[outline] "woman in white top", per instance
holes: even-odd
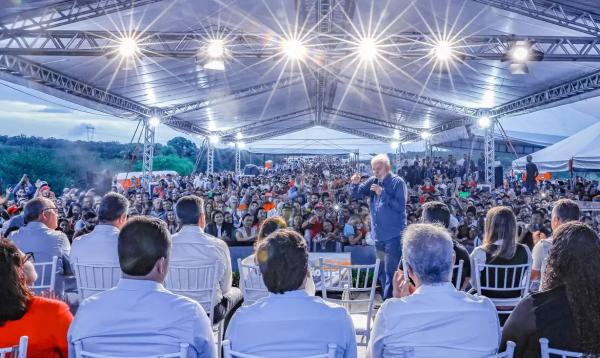
[[[257,236],[257,230],[255,226],[253,226],[254,222],[254,217],[250,214],[245,214],[242,218],[242,223],[241,227],[237,229],[235,235],[236,241],[254,241]]]
[[[241,265],[250,268],[238,267],[240,274],[240,286],[244,295],[244,305],[248,305],[254,303],[259,299],[268,295],[269,293],[263,283],[255,254],[255,252],[241,261]],[[274,216],[265,220],[261,226],[256,239],[255,247],[262,240],[274,232],[280,229],[285,229],[288,227],[284,219],[279,216]],[[306,279],[305,289],[308,294],[314,296],[316,291],[315,284],[311,274]],[[244,286],[256,288],[257,284],[264,288],[264,291],[245,291]],[[244,280],[241,271],[246,268]]]

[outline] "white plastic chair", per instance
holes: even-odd
[[[48,290],[55,290],[55,286],[57,273],[57,266],[58,258],[57,256],[53,256],[51,261],[47,262],[39,262],[33,263],[38,277],[34,284],[30,288],[36,292],[40,292]]]
[[[265,357],[247,354],[231,350],[231,343],[228,339],[223,342],[223,358],[267,358]],[[329,344],[326,353],[316,355],[301,357],[302,358],[335,358],[336,354],[337,344]]]
[[[539,339],[541,350],[541,358],[550,358],[550,355],[559,356],[562,358],[572,358],[582,357],[586,356],[582,353],[563,350],[555,349],[549,347],[549,340],[545,338],[541,338]]]
[[[348,311],[352,319],[357,335],[364,337],[358,345],[367,345],[370,338],[371,329],[373,318],[373,310],[380,260],[376,259],[375,265],[352,265],[346,266],[326,263],[322,257],[319,261],[320,280],[324,299],[344,306]],[[353,299],[353,294],[358,295],[368,293],[368,299]],[[341,299],[335,299],[328,296],[329,293],[335,293],[342,294]],[[364,277],[363,282],[359,279]],[[354,275],[357,279],[352,279]]]
[[[176,262],[173,262],[169,269],[165,282],[165,287],[172,292],[192,299],[199,303],[205,310],[213,326],[213,331],[217,333],[218,348],[221,346],[224,330],[224,319],[215,328],[214,315],[214,308],[216,304],[216,298],[219,273],[219,263],[215,261],[212,265],[188,266],[178,266]]]
[[[81,301],[97,293],[108,290],[116,286],[122,274],[121,267],[102,264],[96,264],[92,263],[86,264],[76,262],[73,264],[75,273],[79,298]]]
[[[516,345],[513,341],[508,341],[507,344],[506,351],[498,353],[494,355],[486,357],[484,358],[513,358],[515,347],[516,349]],[[397,358],[414,358],[414,347],[403,347],[403,351],[398,355],[394,356]]]
[[[244,299],[243,305],[246,306],[250,305],[262,298],[271,295],[264,283],[260,269],[257,265],[247,265],[242,263],[242,259],[238,258],[238,268],[240,276],[239,285],[243,295]]]
[[[464,260],[459,260],[458,264],[453,266],[453,271],[457,269],[457,273],[456,278],[454,284],[457,290],[461,290],[463,282],[462,277],[463,268],[464,264]]]
[[[10,354],[10,357],[19,358],[26,358],[27,354],[28,342],[28,336],[21,336],[19,342],[18,346],[6,347],[0,348],[0,358],[5,358],[7,354]]]
[[[89,352],[83,350],[81,341],[74,342],[75,350],[75,358],[125,358],[123,357],[132,358],[187,358],[187,354],[189,346],[189,344],[185,343],[180,343],[180,350],[177,352],[165,354],[156,355],[148,356],[139,356],[133,357],[129,355],[127,356],[112,356],[100,354]]]
[[[497,265],[481,264],[476,260],[474,260],[475,266],[475,286],[478,295],[482,295],[482,291],[500,292],[515,291],[520,291],[519,296],[514,298],[489,298],[497,307],[510,307],[510,310],[503,309],[498,311],[499,314],[510,314],[514,308],[520,301],[524,297],[528,294],[530,283],[531,258],[529,258],[528,263],[517,265]],[[486,278],[485,285],[481,285],[482,277]]]

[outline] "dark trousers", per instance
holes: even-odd
[[[393,280],[394,274],[398,267],[402,255],[401,238],[400,236],[388,240],[375,242],[377,257],[380,261],[380,266],[379,277],[383,290],[383,299],[391,298],[393,294]]]
[[[220,323],[223,319],[225,320],[224,324],[225,324],[224,328],[226,329],[230,320],[232,316],[235,312],[241,305],[243,301],[243,297],[242,293],[240,289],[236,287],[232,287],[228,293],[224,295],[219,303],[214,307],[213,314],[213,324]]]

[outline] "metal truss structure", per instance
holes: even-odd
[[[600,14],[585,11],[574,6],[559,3],[555,1],[541,0],[473,0],[473,1],[516,13],[581,32],[596,36],[600,36]]]
[[[396,171],[397,171],[400,169],[401,165],[401,153],[402,147],[399,143],[395,150],[394,163],[395,163]]]
[[[245,125],[217,132],[216,134],[221,137],[224,141],[231,140],[235,139],[234,135],[238,133],[242,133],[243,134],[248,131],[253,129],[260,128],[260,126],[263,126],[275,123],[278,123],[305,116],[314,113],[314,110],[310,108],[307,108],[302,110],[296,111],[273,117],[252,122],[252,123]]]
[[[241,150],[240,146],[238,142],[236,142],[235,145],[235,173],[236,175],[240,175],[241,173],[241,154],[240,150]]]
[[[409,133],[415,134],[419,134],[421,130],[413,127],[402,125],[395,123],[372,117],[364,115],[341,110],[337,110],[333,108],[325,108],[324,112],[332,116],[337,116],[362,122],[366,123],[373,124],[383,127],[393,129],[397,129]]]
[[[494,144],[495,136],[494,134],[495,130],[495,122],[493,119],[491,125],[485,129],[484,136],[484,161],[485,165],[484,172],[484,176],[485,183],[491,185],[492,189],[495,184],[495,169],[494,165],[495,159],[495,142]]]
[[[296,132],[316,126],[313,121],[299,125],[290,127],[286,127],[273,131],[263,134],[251,137],[244,139],[244,143],[251,143],[287,134]]]
[[[0,18],[0,29],[22,30],[47,29],[70,24],[125,10],[129,10],[138,7],[162,1],[162,0],[66,0],[44,7],[30,10]]]
[[[550,104],[576,96],[596,90],[600,88],[600,70],[593,73],[576,79],[566,83],[543,90],[493,108],[488,111],[490,116],[495,117],[499,117],[517,113],[521,113],[535,108],[538,109],[546,105]]]
[[[321,124],[325,127],[335,130],[353,135],[359,136],[365,138],[376,140],[381,142],[388,143],[391,141],[391,138],[374,134],[360,130],[343,126],[339,124],[335,123],[328,121],[330,122],[324,122]]]
[[[211,176],[214,172],[214,152],[215,148],[213,142],[212,144],[210,140],[207,140],[207,165],[206,174]]]
[[[155,137],[155,129],[150,124],[149,118],[143,118],[144,143],[143,148],[142,172],[143,184],[146,189],[150,192],[150,187],[152,180],[153,165]]]
[[[472,60],[506,60],[506,54],[516,41],[524,41],[530,44],[532,49],[543,53],[543,61],[600,61],[600,39],[596,37],[544,36],[491,35],[471,35],[454,43],[455,55],[463,61]],[[5,54],[22,55],[67,56],[109,56],[117,54],[123,34],[105,31],[47,30],[0,30],[0,51]],[[151,57],[196,58],[204,48],[209,38],[215,35],[208,32],[191,32],[179,33],[157,32],[144,32],[137,39],[140,55]],[[418,59],[428,57],[435,45],[436,34],[410,32],[396,34],[389,37],[386,54],[391,59]],[[233,58],[262,58],[279,56],[281,51],[279,43],[273,42],[265,45],[266,34],[237,33],[228,37],[228,51]],[[343,45],[346,35],[324,34],[325,37],[315,37],[316,45],[328,60],[349,56],[354,49]],[[328,66],[325,64],[314,72],[316,81],[324,93],[329,78]]]

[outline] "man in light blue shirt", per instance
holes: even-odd
[[[226,339],[230,340],[234,351],[260,356],[290,358],[322,354],[326,352],[329,344],[335,344],[337,348],[336,358],[353,358],[357,357],[356,336],[352,321],[347,311],[338,305],[327,302],[318,297],[309,296],[304,289],[308,274],[308,257],[305,241],[300,235],[292,230],[278,230],[259,243],[256,256],[266,286],[271,293],[268,297],[264,297],[252,305],[240,308],[234,315],[226,332]]]
[[[131,220],[122,228],[118,238],[118,248],[119,262],[123,275],[116,287],[88,298],[81,304],[68,332],[69,356],[74,357],[75,342],[81,341],[83,350],[97,354],[121,356],[137,356],[167,354],[179,351],[181,342],[189,344],[188,357],[216,357],[216,348],[207,314],[198,303],[185,297],[171,293],[162,286],[168,271],[171,241],[166,224],[159,219],[147,217],[138,217]]]
[[[367,353],[367,358],[395,357],[434,358],[457,357],[469,358],[488,357],[496,353],[500,340],[500,327],[497,312],[493,303],[486,297],[472,295],[457,290],[451,282],[454,261],[452,240],[447,230],[441,226],[426,224],[413,224],[404,232],[403,241],[404,260],[407,272],[417,288],[404,281],[404,272],[400,270],[396,274],[394,298],[385,301],[378,312],[373,327]]]

